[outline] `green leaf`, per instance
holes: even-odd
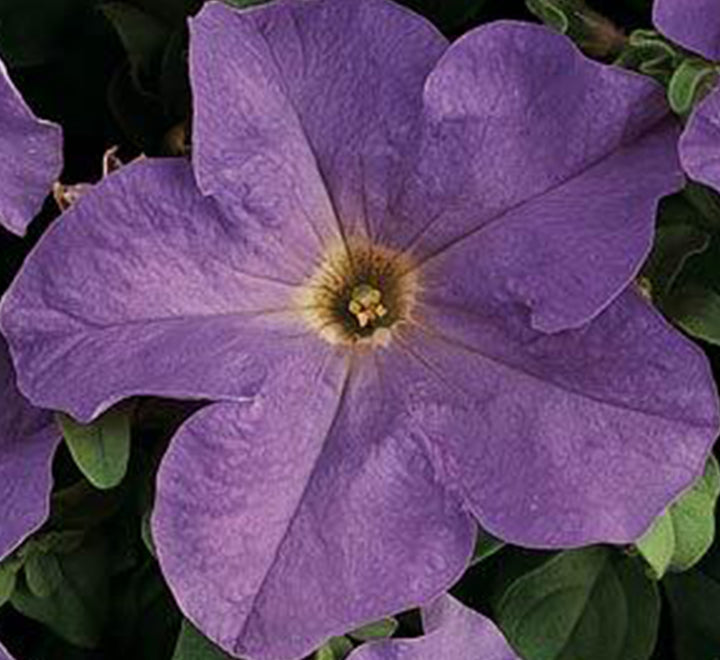
[[[17,577],[17,567],[9,563],[3,562],[0,566],[0,608],[10,599],[15,588]]]
[[[672,565],[673,570],[681,571],[689,568],[699,561],[712,544],[715,533],[715,519],[714,512],[717,500],[720,495],[720,470],[717,459],[711,454],[703,475],[679,501],[670,507],[676,532],[676,549]]]
[[[669,601],[673,624],[675,653],[677,660],[717,660],[720,655],[720,582],[696,568],[685,573],[668,575],[662,583]]]
[[[345,660],[354,647],[347,637],[340,636],[331,638],[326,644],[315,652],[312,660]]]
[[[650,566],[655,579],[659,579],[664,575],[671,565],[675,551],[675,533],[672,516],[668,513],[664,513],[657,517],[650,528],[636,543],[636,548]]]
[[[707,249],[700,253],[691,256],[684,265],[670,291],[662,301],[661,308],[664,314],[689,334],[710,343],[720,344],[720,269],[716,266],[720,260],[720,234],[713,233]]]
[[[696,564],[705,554],[712,544],[715,534],[715,507],[720,491],[720,467],[712,454],[708,460],[703,476],[660,516],[655,521],[650,529],[636,544],[637,548],[650,565],[657,579],[662,577],[667,570],[684,571]]]
[[[688,284],[676,291],[669,303],[665,307],[674,321],[689,334],[704,341],[715,344],[720,344],[720,293],[711,288],[696,284],[692,285]]]
[[[652,299],[661,307],[663,302],[673,287],[679,275],[690,257],[703,252],[708,247],[709,239],[707,232],[691,223],[681,221],[670,224],[662,224],[657,227],[652,251],[643,267],[641,278],[649,283],[649,288]],[[689,206],[681,201],[675,200],[681,208]]]
[[[65,441],[76,464],[85,477],[98,489],[108,489],[117,486],[126,474],[130,450],[130,427],[131,411],[128,405],[121,405],[110,410],[89,424],[80,424],[65,414],[57,414]]]
[[[681,193],[684,199],[688,201],[695,213],[695,219],[706,229],[716,232],[720,231],[720,196],[716,191],[709,187],[695,182],[689,182],[685,187]]]
[[[156,558],[157,557],[154,542],[152,537],[151,520],[152,510],[148,509],[143,514],[141,518],[141,538],[146,548],[151,555]]]
[[[356,629],[348,633],[349,636],[359,641],[367,641],[391,637],[396,631],[398,627],[398,623],[394,618],[390,617],[376,622],[371,623]]]
[[[231,657],[205,637],[191,624],[187,620],[183,620],[175,649],[171,660],[225,660]]]
[[[479,529],[477,536],[473,555],[470,561],[470,565],[475,565],[483,561],[496,553],[504,547],[505,543],[482,529]]]
[[[63,583],[63,575],[58,560],[54,554],[48,554],[34,553],[28,557],[24,565],[25,578],[27,586],[32,593],[39,598],[49,598]]]
[[[158,570],[156,564],[143,555],[142,563],[132,570],[123,574],[120,580],[112,581],[113,591],[111,598],[109,619],[113,624],[107,628],[103,642],[114,650],[113,658],[136,660],[151,660],[170,659],[176,646],[182,618],[169,590]]]
[[[570,23],[568,16],[561,3],[553,2],[549,0],[526,0],[526,4],[529,10],[543,22],[550,27],[563,34],[567,33]]]
[[[87,648],[95,648],[99,642],[107,618],[108,588],[109,575],[105,542],[100,537],[70,553],[56,555],[59,571],[60,581],[47,597],[41,597],[32,591],[25,580],[19,580],[10,600],[13,607],[21,613],[46,625],[58,635],[74,645]]]
[[[639,29],[631,33],[623,49],[614,63],[615,65],[637,71],[654,78],[663,84],[667,85],[682,56],[674,44],[667,41],[664,37],[653,30]]]
[[[667,90],[668,100],[673,111],[680,115],[687,115],[699,99],[711,89],[717,81],[717,69],[714,64],[698,58],[689,58],[683,60],[671,76]]]
[[[660,602],[655,584],[645,576],[642,563],[605,547],[593,547],[560,553],[535,570],[520,577],[505,592],[497,606],[497,621],[512,645],[525,660],[647,660],[651,655],[657,632]]]

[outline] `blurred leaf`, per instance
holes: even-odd
[[[25,578],[27,586],[32,593],[39,598],[48,598],[63,584],[63,577],[58,560],[54,554],[42,554],[38,552],[28,557],[24,565]]]
[[[461,34],[478,23],[481,19],[481,15],[494,4],[488,0],[467,0],[463,2],[448,2],[448,0],[402,0],[401,4],[405,5],[428,18],[431,22],[447,34]],[[511,4],[522,7],[522,0],[517,0]],[[506,10],[509,3],[505,0]]]
[[[175,647],[182,617],[167,586],[159,573],[156,562],[147,560],[138,569],[119,576],[113,581],[110,618],[113,622],[108,631],[108,642],[117,652],[116,657],[137,660],[157,660],[161,658],[171,658]]]
[[[191,624],[187,620],[183,620],[172,660],[222,660],[232,658],[205,637]]]
[[[114,117],[127,137],[142,152],[151,155],[159,153],[161,149],[162,139],[169,127],[169,121],[165,114],[161,101],[157,97],[145,94],[138,90],[133,83],[130,66],[127,64],[118,68],[112,78],[108,90],[108,103]]]
[[[187,28],[184,24],[173,33],[167,43],[162,57],[160,77],[159,82],[164,113],[168,120],[168,125],[186,121],[191,113],[191,96],[188,67],[188,41],[189,37]]]
[[[132,407],[123,403],[108,411],[89,424],[80,424],[65,414],[57,414],[66,444],[76,464],[88,481],[98,488],[107,489],[117,486],[122,480],[126,473],[130,450],[130,424]]]
[[[171,28],[161,21],[150,14],[144,12],[131,5],[121,2],[111,2],[103,5],[102,9],[117,31],[129,58],[131,66],[131,74],[135,83],[139,89],[149,91],[144,82],[159,77],[163,53],[172,33]]]
[[[689,182],[682,191],[682,195],[696,212],[696,220],[708,230],[717,232],[720,231],[720,196],[716,191],[709,187],[695,182]]]
[[[0,608],[10,599],[15,587],[17,576],[18,567],[7,562],[3,562],[0,566]]]
[[[671,76],[667,90],[668,100],[673,111],[684,116],[688,114],[699,99],[709,91],[717,81],[717,70],[715,64],[694,57],[683,60]]]
[[[678,288],[666,304],[665,309],[674,322],[692,336],[714,344],[720,344],[720,294],[713,289],[699,284],[689,283]]]
[[[720,582],[696,568],[685,573],[668,575],[662,583],[669,602],[672,615],[675,651],[677,660],[716,660],[720,655]]]
[[[652,252],[643,270],[644,275],[650,279],[653,299],[660,301],[668,294],[689,257],[701,253],[708,247],[709,239],[708,234],[694,225],[684,224],[679,224],[668,226],[659,226],[656,231],[655,242]]]
[[[717,460],[711,455],[707,463],[703,476],[660,516],[656,520],[650,529],[636,544],[637,548],[650,565],[658,579],[668,570],[683,571],[697,564],[712,544],[715,534],[715,507],[720,491],[720,471]]]
[[[19,580],[11,599],[12,606],[21,613],[46,625],[57,634],[73,644],[87,648],[92,648],[98,645],[106,620],[107,612],[108,578],[106,545],[101,538],[95,538],[92,542],[85,544],[72,553],[56,555],[61,580],[48,597],[41,597],[32,592],[25,580]]]
[[[244,8],[252,6],[261,4],[265,4],[269,0],[223,0],[225,3],[238,8]]]
[[[650,657],[656,640],[660,603],[656,587],[645,575],[642,563],[604,546],[561,552],[537,569],[520,577],[505,592],[497,607],[497,621],[512,645],[525,660],[645,660]]]
[[[39,65],[62,54],[64,40],[73,29],[93,8],[99,0],[3,0],[0,4],[0,52],[4,61],[11,67],[26,67]]]
[[[352,644],[346,637],[341,636],[331,638],[326,644],[315,652],[312,660],[344,660],[354,648]]]
[[[369,641],[377,639],[381,639],[391,637],[396,631],[398,627],[398,622],[394,618],[391,617],[362,626],[348,633],[349,636],[359,641]]]
[[[152,537],[151,520],[152,510],[149,509],[143,513],[141,520],[141,537],[144,544],[149,553],[155,558],[157,557],[154,542]]]
[[[661,309],[672,321],[693,336],[713,344],[720,344],[720,270],[717,265],[720,261],[720,234],[712,233],[707,248],[703,252],[690,256],[677,276],[671,289],[661,302]]]
[[[50,531],[34,535],[21,546],[17,553],[24,561],[31,556],[35,554],[46,554],[50,553],[61,554],[65,554],[75,551],[81,544],[84,538],[84,532],[78,531]]]
[[[203,5],[203,0],[128,0],[134,5],[143,11],[150,14],[166,23],[169,26],[173,28],[185,23],[187,16],[194,14]]]
[[[77,482],[52,494],[51,503],[50,524],[63,530],[74,529],[82,529],[98,525],[116,513],[122,505],[125,488],[123,483],[119,488],[108,491],[99,491],[84,480],[78,480]]]

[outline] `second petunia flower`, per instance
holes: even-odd
[[[177,432],[158,475],[153,531],[161,566],[183,611],[204,633],[233,654],[254,660],[299,659],[328,638],[383,616],[432,601],[461,575],[472,551],[476,520],[502,539],[538,548],[636,540],[661,510],[699,475],[719,425],[716,393],[702,353],[669,327],[633,289],[632,281],[650,245],[657,200],[683,184],[675,153],[677,130],[665,107],[663,91],[647,79],[586,60],[567,40],[540,27],[509,22],[488,24],[450,46],[432,26],[403,8],[381,0],[286,0],[241,12],[210,2],[192,22],[190,63],[194,102],[192,161],[148,159],[123,168],[88,193],[45,234],[3,301],[0,320],[11,347],[22,391],[34,403],[89,420],[121,398],[143,394],[211,400]]]
[[[658,30],[672,40],[712,62],[720,62],[720,8],[715,0],[655,0],[653,8],[653,21]],[[680,156],[683,166],[691,178],[720,190],[720,99],[720,87],[716,84],[692,111],[679,143]]]

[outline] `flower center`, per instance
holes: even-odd
[[[387,316],[388,310],[381,304],[382,296],[382,292],[367,284],[361,284],[353,288],[350,301],[348,305],[348,310],[356,317],[360,328],[364,328]]]
[[[354,345],[359,342],[384,344],[389,341],[392,329],[408,320],[414,304],[417,282],[414,271],[407,256],[380,246],[355,239],[347,244],[343,244],[327,251],[315,272],[301,288],[301,294],[298,301],[308,324],[330,343]]]

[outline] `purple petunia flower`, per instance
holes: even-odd
[[[60,438],[51,413],[32,407],[19,393],[15,385],[15,377],[4,340],[0,337],[0,522],[0,561],[4,559],[46,520],[49,510],[52,481],[51,469],[52,459]],[[8,660],[11,656],[0,643],[0,660]]]
[[[58,177],[62,168],[61,131],[59,127],[49,122],[37,119],[32,113],[9,78],[4,64],[0,61],[0,152],[2,156],[0,163],[0,225],[19,235],[24,235],[28,224],[39,210],[53,183]]]
[[[422,616],[425,636],[417,639],[397,640],[385,640],[364,645],[350,654],[348,660],[437,660],[443,658],[458,660],[520,660],[491,621],[463,605],[452,597],[444,595],[423,609]]]
[[[587,60],[564,38],[541,27],[510,22],[482,26],[451,46],[424,20],[384,0],[286,0],[241,12],[211,1],[191,23],[191,79],[194,99],[193,161],[149,159],[123,167],[86,194],[44,235],[1,304],[0,322],[12,349],[22,391],[36,404],[89,420],[126,396],[143,394],[211,400],[175,436],[158,473],[153,532],[161,566],[183,612],[208,636],[233,654],[256,660],[299,658],[333,635],[438,597],[462,574],[472,551],[476,519],[499,538],[531,547],[572,547],[600,541],[626,543],[639,537],[663,508],[699,475],[718,428],[717,394],[702,352],[669,327],[630,285],[650,246],[657,199],[683,185],[675,150],[678,130],[666,110],[662,89],[646,78]]]
[[[653,19],[656,28],[671,40],[711,61],[720,61],[720,8],[714,0],[654,0]],[[682,165],[689,176],[720,191],[720,122],[720,87],[716,87],[694,108],[679,142],[679,149]]]

